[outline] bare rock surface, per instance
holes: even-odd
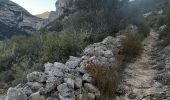
[[[2,38],[8,38],[12,36],[12,35],[21,34],[30,34],[36,31],[43,20],[30,14],[30,13],[23,8],[17,4],[9,0],[1,0],[0,3],[0,25],[1,29],[0,31],[2,35]]]

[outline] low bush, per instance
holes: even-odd
[[[47,62],[63,62],[63,63],[67,60],[69,56],[79,56],[86,45],[86,41],[85,43],[84,41],[86,37],[86,33],[82,33],[80,34],[73,32],[68,31],[64,31],[59,33],[55,32],[50,32],[46,34],[39,34],[39,33],[28,36],[16,36],[9,40],[0,43],[0,83],[3,82],[10,84],[15,85],[19,83],[24,82],[27,80],[25,79],[27,74],[33,71],[41,71],[45,68],[43,68],[43,64]],[[7,76],[12,76],[11,79],[5,79],[7,74],[5,73],[9,73],[11,74]]]
[[[129,61],[133,59],[134,58],[135,58],[141,54],[143,49],[143,46],[142,41],[144,38],[143,34],[141,35],[137,30],[128,28],[124,31],[127,38],[125,40],[124,38],[123,44],[122,42],[124,48],[125,60]]]
[[[123,43],[125,52],[126,60],[129,60],[135,58],[141,54],[143,49],[143,46],[141,42],[138,38],[135,38],[137,37],[129,34],[127,36],[128,38],[125,42],[124,40],[124,45]]]
[[[79,56],[80,54],[87,44],[84,41],[86,37],[87,34],[85,33],[73,33],[75,32],[70,33],[70,31],[66,31],[66,29],[64,32],[55,34],[50,34],[44,37],[42,53],[43,53],[43,59],[45,62],[49,61],[53,62],[58,61],[65,62],[68,58],[70,55]]]
[[[89,61],[86,65],[86,69],[92,76],[93,77],[95,86],[97,86],[101,92],[102,94],[101,100],[105,99],[104,98],[106,99],[107,97],[107,100],[109,100],[114,97],[115,90],[117,85],[118,79],[117,81],[116,76],[113,70],[109,69],[107,69],[107,67],[99,65],[97,65]]]
[[[166,37],[163,38],[163,42],[162,47],[166,47],[166,46],[170,45],[170,34],[167,34]]]
[[[166,24],[166,26],[162,32],[160,32],[160,38],[164,40],[164,43],[161,45],[164,46],[170,45],[170,7],[168,7],[167,10],[167,15],[165,19],[166,21],[165,26]]]

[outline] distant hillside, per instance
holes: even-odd
[[[5,1],[0,1],[0,41],[1,39],[10,38],[12,36],[20,34],[30,34],[36,31],[38,26],[37,25],[43,21],[43,19],[36,17],[32,15],[27,11],[23,8],[17,4],[13,2],[8,0],[3,0]]]
[[[48,10],[47,12],[43,12],[45,13],[34,15],[40,18],[47,19],[49,16],[50,12]]]
[[[137,6],[141,8],[144,13],[151,12],[149,11],[154,11],[165,10],[163,11],[167,10],[167,9],[169,5],[169,0],[135,0],[134,3],[138,5]]]

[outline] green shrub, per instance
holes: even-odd
[[[164,40],[163,46],[166,46],[170,44],[170,8],[168,5],[167,12],[167,16],[165,18],[166,21],[165,25],[166,25],[165,29],[161,32],[160,33],[160,38]]]
[[[123,50],[125,50],[126,60],[129,60],[135,58],[141,54],[143,48],[141,47],[143,47],[141,42],[142,41],[138,40],[138,38],[131,36],[133,35],[128,35],[128,37],[127,41],[123,42],[125,43],[123,44],[125,49]]]
[[[162,47],[166,47],[166,46],[170,45],[170,34],[166,34],[166,38],[165,36],[163,39]]]
[[[69,56],[79,56],[84,48],[87,44],[84,42],[87,35],[86,33],[77,33],[66,30],[64,31],[59,33],[53,32],[48,33],[43,35],[38,33],[28,36],[16,36],[11,39],[7,41],[1,42],[0,47],[0,73],[3,73],[1,75],[0,82],[6,81],[4,82],[14,85],[21,82],[25,82],[27,80],[25,79],[27,74],[33,71],[41,71],[45,68],[43,68],[43,64],[47,62],[52,62],[52,63],[57,61],[59,62],[63,62],[63,63],[67,60]],[[11,73],[9,74],[13,76],[13,79],[5,80],[5,73],[2,72],[9,72]]]
[[[80,54],[86,45],[86,43],[84,41],[85,37],[86,39],[85,33],[79,33],[81,34],[75,33],[67,33],[65,30],[64,32],[55,34],[51,34],[44,37],[43,46],[43,55],[44,59],[42,60],[46,61],[44,62],[49,61],[53,62],[58,61],[65,62],[71,54],[72,55],[76,56],[80,55]]]
[[[139,34],[137,30],[135,30],[137,31],[133,30],[127,28],[125,32],[125,34],[127,38],[125,39],[124,39],[123,43],[125,58],[128,62],[129,61],[134,58],[135,58],[141,54],[143,49],[142,39],[143,41],[143,38],[144,40],[143,35]]]
[[[150,26],[149,28],[148,24],[144,23],[139,25],[138,26],[138,34],[135,35],[138,35],[139,34],[138,38],[143,39],[148,36],[148,35],[150,32]]]

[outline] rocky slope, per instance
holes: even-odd
[[[57,0],[55,5],[56,7],[56,11],[52,11],[49,13],[49,17],[42,23],[42,27],[46,26],[48,30],[48,26],[49,27],[53,26],[53,24],[60,24],[55,22],[57,21],[54,20],[62,18],[66,16],[67,16],[72,13],[76,10],[75,5],[77,1],[78,0]]]
[[[107,65],[109,69],[110,68],[114,69],[115,73],[117,72],[117,68],[119,67],[119,64],[115,57],[122,48],[122,42],[123,36],[120,36],[116,38],[110,37],[108,37],[101,42],[90,45],[85,49],[83,54],[85,55],[80,58],[74,57],[71,56],[69,60],[64,64],[57,62],[53,63],[55,64],[49,63],[44,64],[45,70],[44,72],[33,72],[27,75],[27,78],[28,82],[26,83],[19,84],[19,85],[13,88],[12,87],[8,89],[6,100],[27,100],[29,97],[29,100],[95,100],[101,96],[100,91],[93,84],[93,80],[90,74],[89,75],[85,69],[86,63],[87,65],[89,61],[91,61],[96,64],[105,65]]]
[[[38,24],[43,20],[32,15],[23,8],[21,7],[17,4],[9,0],[1,0],[0,3],[0,28],[1,26],[0,33],[0,38],[8,38],[14,35],[19,34],[29,34],[37,30],[38,26]]]

